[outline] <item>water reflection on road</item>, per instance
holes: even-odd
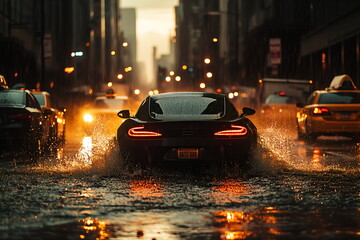
[[[254,168],[248,171],[214,174],[204,171],[186,172],[175,169],[151,169],[144,171],[128,172],[120,167],[116,151],[111,149],[113,139],[99,135],[88,136],[84,135],[69,136],[66,145],[55,156],[41,159],[38,163],[20,164],[18,159],[13,159],[19,164],[13,164],[13,160],[0,163],[0,239],[56,239],[60,236],[70,239],[224,239],[357,239],[360,235],[358,227],[360,223],[360,195],[359,191],[360,177],[359,171],[360,153],[359,143],[354,143],[348,139],[326,138],[319,139],[317,144],[309,145],[297,140],[293,129],[263,128],[260,131],[260,149],[254,156]]]

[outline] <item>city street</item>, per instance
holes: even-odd
[[[56,157],[42,158],[38,163],[27,163],[27,157],[7,155],[1,157],[0,174],[0,239],[180,239],[359,239],[360,209],[359,189],[360,177],[360,145],[345,138],[323,138],[313,145],[308,145],[296,139],[296,133],[292,130],[269,126],[260,128],[260,147],[253,157],[253,168],[246,171],[232,169],[220,174],[204,169],[200,170],[188,169],[154,169],[130,172],[120,167],[116,152],[112,150],[108,138],[97,136],[87,137],[79,133],[69,131],[66,144]]]

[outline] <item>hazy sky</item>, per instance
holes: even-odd
[[[145,62],[146,66],[146,72],[151,75],[152,61],[152,50],[153,46],[156,46],[158,50],[158,56],[169,53],[169,39],[170,33],[174,31],[175,27],[175,18],[174,7],[178,4],[178,0],[122,0],[121,3],[122,7],[136,7],[137,25],[137,53],[138,61]]]

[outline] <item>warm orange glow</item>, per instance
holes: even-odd
[[[140,94],[140,90],[139,89],[135,89],[134,92],[135,95],[139,95]]]
[[[258,80],[259,84],[262,84],[264,82],[262,81],[264,80],[260,79]]]
[[[123,74],[118,74],[117,77],[119,79],[123,79]]]
[[[70,74],[76,69],[73,67],[66,67],[64,70],[65,73]]]
[[[182,68],[184,70],[186,70],[188,68],[187,65],[183,65]]]
[[[212,41],[214,42],[218,42],[218,38],[213,38]]]
[[[174,76],[175,72],[174,71],[170,71],[169,74],[170,76]]]
[[[200,88],[203,89],[207,86],[206,85],[205,83],[200,83]]]
[[[111,55],[113,56],[117,54],[116,53],[113,49],[113,51],[111,51]]]
[[[157,183],[152,180],[135,180],[130,183],[130,185],[131,195],[143,198],[162,197],[164,196],[160,183]]]
[[[329,113],[329,109],[328,108],[320,107],[315,107],[313,111],[313,113],[317,115],[327,113]]]
[[[205,58],[204,61],[205,64],[210,64],[211,61],[210,58]]]
[[[19,74],[16,72],[15,74],[14,72],[14,77],[18,77]]]
[[[207,78],[212,78],[213,76],[214,75],[210,72],[207,72],[206,75]]]
[[[122,46],[125,47],[127,47],[129,45],[128,42],[123,42]]]
[[[247,134],[247,130],[246,127],[236,125],[232,124],[231,127],[234,129],[230,129],[224,130],[214,133],[214,135],[219,136],[243,136]]]
[[[141,127],[134,127],[128,130],[128,135],[132,137],[157,137],[162,136],[162,134],[157,132],[151,131],[141,130],[144,129],[144,126],[139,126]]]
[[[105,222],[100,220],[91,218],[87,218],[87,219],[80,220],[78,221],[81,225],[82,223],[82,227],[85,231],[85,234],[81,234],[79,237],[81,238],[79,239],[86,239],[88,234],[91,234],[91,236],[96,236],[96,239],[103,240],[107,239],[110,237],[111,237],[108,230]]]

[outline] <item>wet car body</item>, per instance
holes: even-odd
[[[32,93],[38,101],[43,111],[47,111],[50,113],[47,117],[49,128],[50,144],[61,144],[65,142],[65,113],[64,108],[61,108],[57,107],[52,97],[48,92],[44,91],[39,91],[37,92],[32,92]]]
[[[244,116],[254,114],[254,110],[247,108],[243,109],[244,113],[240,116],[232,103],[223,95],[214,93],[188,92],[174,92],[161,94],[147,97],[140,106],[135,116],[130,117],[128,109],[119,112],[119,117],[127,118],[118,129],[117,136],[121,157],[131,163],[137,163],[145,165],[154,165],[170,163],[192,163],[202,165],[214,164],[220,167],[234,162],[246,165],[250,153],[257,145],[257,130],[253,123]]]
[[[38,102],[29,90],[0,89],[0,149],[13,151],[24,150],[36,155],[38,155],[44,149],[48,136],[46,133],[45,124],[44,125],[46,113],[43,112]]]
[[[110,95],[96,97],[92,104],[83,111],[83,129],[85,133],[90,135],[96,132],[106,134],[106,135],[110,134],[115,135],[118,127],[121,121],[117,116],[118,111],[123,108],[127,106],[128,100],[128,96],[117,96],[112,94]]]
[[[319,136],[324,135],[347,136],[359,141],[360,135],[360,90],[357,90],[351,81],[352,87],[340,88],[328,88],[324,90],[317,90],[312,93],[307,101],[306,105],[298,105],[300,108],[297,114],[298,135],[299,139],[303,139],[313,141]]]

